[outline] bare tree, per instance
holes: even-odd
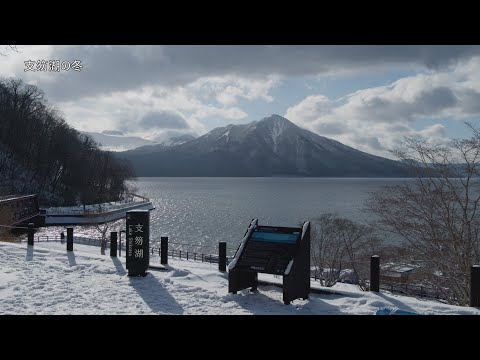
[[[121,229],[125,228],[125,219],[121,219],[111,222],[106,222],[102,224],[95,224],[94,227],[98,232],[100,234],[101,240],[101,255],[105,255],[105,251],[107,246],[108,236],[109,230],[110,232],[115,231],[119,232]]]
[[[116,158],[110,153],[101,151],[96,143],[90,138],[82,135],[68,125],[60,112],[47,103],[43,92],[35,86],[26,84],[20,79],[0,79],[0,193],[37,193],[41,204],[59,206],[66,205],[99,203],[118,200],[124,196],[127,188],[127,181],[133,178],[133,169],[131,164]]]
[[[321,285],[329,287],[334,286],[340,277],[340,274],[343,268],[344,255],[344,249],[338,236],[338,233],[334,223],[334,214],[323,214],[322,216],[313,222],[312,253],[311,251],[312,261],[315,267],[315,271],[319,277]]]
[[[380,224],[405,240],[409,247],[409,252],[413,258],[423,264],[423,281],[433,286],[451,303],[469,304],[470,265],[480,263],[480,219],[478,210],[480,203],[479,179],[480,165],[480,133],[471,124],[467,124],[472,131],[472,136],[467,139],[457,139],[448,144],[432,143],[420,138],[406,138],[404,149],[393,151],[396,156],[410,167],[415,178],[414,182],[406,182],[400,185],[387,186],[372,196],[367,202],[368,209],[378,216]]]
[[[349,219],[342,218],[335,214],[327,213],[322,215],[313,222],[312,260],[320,280],[321,285],[329,287],[334,285],[340,279],[342,272],[349,271],[352,279],[363,290],[367,290],[368,268],[368,261],[370,256],[376,252],[380,246],[380,240],[374,236],[373,228],[369,226],[357,223]]]
[[[105,255],[105,252],[107,244],[107,233],[109,229],[111,224],[109,223],[104,223],[102,224],[96,224],[95,226],[96,230],[100,233],[101,237],[101,245],[100,243],[101,249],[101,255]]]
[[[4,45],[4,50],[9,51],[15,51],[13,52],[19,53],[20,51],[18,50],[16,45]],[[5,52],[1,51],[3,52],[0,52],[0,56],[6,56]]]

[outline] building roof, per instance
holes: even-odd
[[[389,271],[387,272],[405,273],[410,272],[416,269],[418,266],[413,265],[409,264],[398,264],[388,263],[381,266],[382,270]]]

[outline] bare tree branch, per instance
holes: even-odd
[[[367,203],[368,209],[380,218],[380,224],[405,240],[409,248],[409,256],[425,265],[422,274],[424,282],[436,287],[452,303],[468,304],[469,298],[470,267],[474,264],[480,263],[480,218],[477,211],[480,201],[479,173],[480,161],[480,131],[471,124],[467,123],[473,135],[467,139],[455,139],[448,145],[431,143],[419,138],[407,138],[403,149],[392,152],[401,160],[409,165],[416,175],[414,183],[405,183],[400,185],[385,187],[370,198]]]
[[[12,51],[17,53],[21,53],[20,52],[17,47],[16,45],[7,45],[4,47],[5,51]],[[6,56],[6,54],[2,52],[0,52],[0,56]]]
[[[359,224],[349,219],[342,218],[335,214],[327,213],[322,215],[313,222],[312,260],[321,285],[329,287],[334,285],[343,277],[349,277],[348,281],[355,283],[363,290],[367,289],[368,270],[367,268],[368,260],[372,253],[378,251],[381,245],[381,241],[374,236],[373,228],[365,225]]]

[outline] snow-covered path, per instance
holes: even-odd
[[[361,292],[351,285],[339,284],[335,289],[344,292],[349,296],[311,294],[310,300],[295,300],[290,306],[283,305],[281,288],[260,286],[258,294],[245,290],[235,295],[227,293],[228,275],[218,272],[216,264],[210,264],[169,259],[169,271],[150,271],[145,278],[128,278],[123,258],[98,255],[98,247],[75,244],[75,251],[67,254],[64,244],[52,243],[37,245],[32,249],[25,244],[0,243],[0,314],[299,314],[374,314],[379,308],[399,309],[424,314],[480,314],[480,310],[466,307],[450,306],[435,302],[418,300],[414,298],[393,295],[386,293],[377,294]],[[158,263],[158,258],[153,258],[151,263]],[[259,277],[268,278],[268,274]]]

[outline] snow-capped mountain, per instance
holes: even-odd
[[[299,127],[280,115],[272,115],[261,120],[243,125],[233,125],[217,128],[198,138],[169,148],[162,146],[147,146],[131,151],[118,154],[131,161],[139,176],[330,176],[373,177],[406,176],[405,166],[398,162],[366,153],[344,145],[337,141],[321,136]]]
[[[172,136],[169,134],[159,137],[153,140],[150,140],[134,136],[127,136],[119,131],[110,130],[108,131],[104,131],[100,133],[96,132],[81,132],[92,137],[95,142],[99,143],[102,150],[117,152],[131,150],[144,146],[151,145],[159,145],[163,147],[173,146],[181,144],[196,138],[192,135],[188,134]]]
[[[166,146],[173,146],[180,145],[187,142],[195,139],[195,136],[188,134],[184,134],[182,135],[167,137],[158,138],[154,141],[158,144],[160,144]]]
[[[117,151],[125,151],[137,148],[141,146],[149,145],[154,143],[153,141],[147,140],[140,137],[132,136],[125,136],[122,132],[118,131],[104,131],[100,133],[96,132],[81,132],[84,134],[90,136],[93,140],[99,144],[102,150],[119,152]]]

